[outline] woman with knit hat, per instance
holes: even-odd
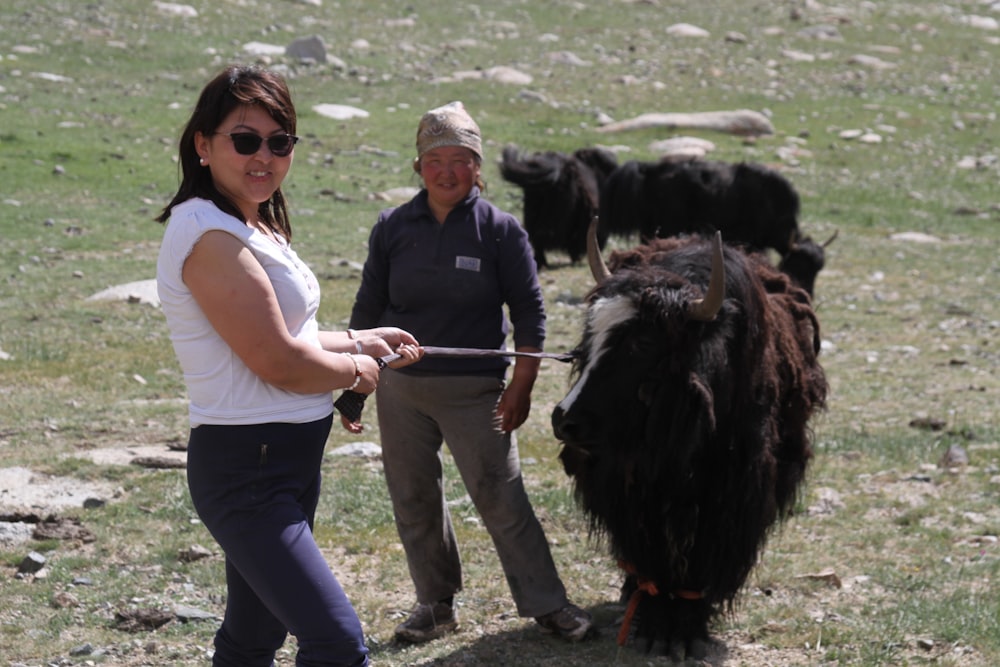
[[[529,417],[531,391],[540,366],[537,358],[517,357],[509,382],[505,380],[509,361],[502,357],[456,358],[426,357],[405,369],[383,371],[376,397],[385,474],[418,603],[409,617],[396,628],[396,638],[412,642],[428,641],[458,629],[454,595],[462,589],[461,559],[443,489],[441,446],[445,441],[495,546],[520,617],[534,618],[543,630],[577,641],[587,635],[592,623],[590,615],[568,601],[545,536],[524,489],[514,431]],[[351,317],[351,327],[398,326],[428,345],[502,349],[512,324],[515,350],[540,352],[545,338],[544,304],[527,235],[518,220],[481,197],[482,142],[480,129],[459,101],[426,112],[418,124],[414,170],[422,177],[424,188],[408,203],[382,212],[370,235],[368,256]],[[345,427],[357,431],[361,424],[345,422]]]

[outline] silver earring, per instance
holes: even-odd
[[[205,159],[206,158],[200,158],[199,162],[201,166],[205,166],[207,163]]]

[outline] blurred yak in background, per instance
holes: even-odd
[[[582,148],[570,155],[554,151],[541,152],[522,157],[514,147],[505,147],[499,167],[502,177],[523,190],[523,222],[533,248],[537,266],[541,268],[548,267],[546,250],[560,250],[566,252],[574,264],[586,255],[586,234],[591,221],[598,211],[600,186],[617,166],[617,159],[612,152],[599,148]],[[602,232],[598,243],[602,248],[608,236]]]
[[[735,598],[753,569],[772,529],[790,515],[812,454],[809,418],[826,403],[827,383],[818,359],[821,332],[808,295],[762,257],[722,245],[718,233],[713,241],[696,236],[650,240],[630,251],[612,253],[607,268],[592,235],[589,256],[597,285],[589,292],[583,335],[575,351],[574,384],[552,413],[553,434],[563,443],[561,459],[594,534],[602,537],[626,574],[621,594],[629,603],[618,643],[625,644],[630,633],[644,650],[667,654],[676,659],[703,658],[709,647],[709,623],[722,612],[733,612]]]
[[[781,258],[779,268],[812,296],[816,278],[825,263],[824,249],[834,238],[821,245],[801,233],[799,226],[800,198],[792,184],[777,171],[756,163],[730,163],[698,159],[664,160],[656,162],[627,161],[610,175],[602,188],[599,209],[601,233],[627,237],[637,234],[643,242],[690,233],[708,235],[720,230],[727,243],[741,245],[751,252],[762,252],[769,248],[775,250]]]
[[[721,230],[728,244],[741,244],[751,253],[774,249],[780,257],[779,269],[813,296],[816,277],[825,264],[825,248],[834,238],[821,245],[801,233],[798,222],[800,203],[798,193],[784,176],[769,167],[753,163],[729,163],[695,159],[665,159],[655,162],[629,161],[619,165],[614,154],[602,148],[582,148],[570,155],[552,151],[523,156],[512,146],[503,150],[500,172],[505,180],[522,188],[524,199],[522,220],[529,236],[539,268],[548,267],[546,250],[565,250],[574,264],[585,254],[586,231],[595,214],[599,215],[598,240],[601,248],[610,234],[627,238],[638,235],[642,241],[693,233],[707,235]]]

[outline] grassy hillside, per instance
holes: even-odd
[[[713,159],[761,161],[780,169],[801,192],[804,231],[822,240],[839,231],[815,290],[832,398],[815,425],[817,454],[799,512],[772,540],[736,614],[719,626],[720,661],[730,665],[1000,665],[1000,595],[994,586],[1000,555],[1000,419],[998,121],[1000,34],[1000,11],[979,0],[814,3],[496,0],[490,3],[252,0],[190,3],[194,17],[147,0],[5,1],[0,9],[0,358],[0,465],[113,486],[117,496],[102,508],[58,512],[87,526],[95,538],[0,544],[0,664],[204,665],[216,622],[171,622],[155,632],[128,633],[114,624],[118,611],[186,605],[219,614],[225,589],[221,555],[190,507],[183,472],[94,462],[86,453],[185,441],[184,387],[160,311],[144,304],[86,300],[107,286],[152,278],[162,227],[152,221],[177,186],[176,140],[202,84],[227,62],[264,60],[286,73],[298,106],[300,143],[287,185],[297,248],[323,282],[323,324],[343,327],[360,277],[368,230],[385,202],[377,193],[418,183],[410,168],[416,124],[423,110],[461,98],[485,132],[488,197],[519,215],[521,193],[501,180],[494,161],[507,143],[531,151],[614,145],[621,159],[653,159],[650,142],[686,133],[714,141]],[[576,646],[551,641],[516,616],[488,537],[448,467],[468,579],[460,599],[463,631],[451,638],[416,648],[392,645],[392,629],[414,601],[378,462],[329,457],[317,535],[360,613],[378,665],[526,665],[663,664],[614,645],[619,573],[587,531],[559,463],[548,415],[569,386],[565,365],[545,362],[531,417],[519,434],[527,484],[572,598],[593,611],[603,629],[599,639]],[[767,113],[776,134],[751,140],[718,133],[655,128],[612,134],[598,132],[600,117],[624,120],[646,112],[738,110]],[[589,273],[558,254],[542,277],[549,313],[549,350],[575,346]],[[326,42],[332,61],[320,64],[246,55],[252,41],[280,46],[316,34]],[[312,110],[319,103],[347,104],[369,111],[369,117],[335,121]],[[48,558],[44,577],[16,577],[17,566],[31,549]],[[531,83],[506,85],[484,75],[497,66],[531,75]],[[950,471],[937,463],[952,444],[967,450],[970,464]],[[705,38],[672,36],[667,27],[685,22],[709,31]],[[209,559],[189,563],[177,555],[198,543],[214,551]],[[328,449],[357,440],[337,430]],[[850,136],[850,129],[874,135],[870,143]],[[292,639],[280,664],[294,664]],[[373,423],[361,440],[379,440]]]

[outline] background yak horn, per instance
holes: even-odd
[[[835,229],[835,230],[833,234],[827,241],[822,244],[822,247],[825,248],[831,244],[837,237],[839,233],[839,229]]]
[[[603,259],[597,238],[598,216],[594,215],[588,228],[587,239],[587,248],[588,262],[593,276],[598,286],[609,278],[611,274]]]
[[[689,307],[689,318],[698,321],[710,321],[714,319],[720,309],[724,299],[725,289],[725,272],[721,233],[717,231],[713,237],[712,260],[712,269],[709,284],[706,295],[703,299],[692,301]]]

